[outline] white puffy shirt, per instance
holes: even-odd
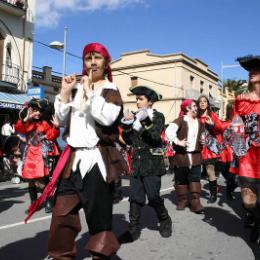
[[[191,152],[195,151],[198,134],[199,127],[199,123],[198,119],[189,118],[189,117],[185,115],[183,119],[183,120],[187,122],[188,126],[187,143],[186,150],[187,152]],[[179,127],[178,125],[174,123],[170,123],[165,132],[166,137],[168,141],[177,143],[175,142],[178,140],[177,136],[177,132]],[[191,163],[191,156],[192,155],[188,154],[190,161]]]
[[[101,95],[103,89],[110,89],[117,90],[116,85],[106,80],[103,86],[96,91],[90,92],[84,108],[80,110],[80,103],[83,92],[83,85],[79,84],[76,85],[77,91],[73,100],[65,104],[61,102],[60,95],[56,96],[55,103],[54,102],[56,116],[60,126],[66,125],[69,119],[70,110],[71,110],[70,123],[70,131],[66,141],[71,146],[78,149],[76,150],[75,159],[72,168],[75,171],[79,162],[79,167],[82,177],[83,178],[93,167],[97,163],[105,181],[107,175],[106,170],[100,151],[96,146],[99,140],[95,130],[95,121],[104,126],[109,126],[114,123],[120,113],[121,107],[112,103],[108,103]]]

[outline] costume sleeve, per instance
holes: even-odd
[[[164,128],[165,120],[164,115],[155,111],[153,114],[153,118],[148,117],[148,119],[150,119],[150,122],[147,120],[141,122],[142,125],[144,129],[141,135],[141,138],[146,142],[152,145],[152,146],[156,146],[161,145],[162,141],[161,138],[161,134]]]
[[[170,123],[168,127],[167,127],[165,132],[166,138],[170,143],[177,143],[178,139],[177,136],[177,132],[179,127],[176,123],[172,122],[174,123]]]
[[[122,131],[122,137],[126,144],[131,145],[132,145],[132,143],[133,125],[134,120],[125,120],[124,117],[121,121]]]
[[[55,128],[55,126],[52,126],[45,121],[42,122],[42,123],[44,127],[46,139],[49,140],[54,140],[59,137],[60,132],[59,129]]]
[[[100,124],[104,126],[109,126],[113,124],[115,122],[119,115],[122,107],[111,102],[106,102],[104,97],[97,95],[96,96],[93,92],[88,95],[90,99],[90,111],[93,118]]]
[[[34,130],[35,128],[35,124],[31,122],[28,122],[28,121],[24,123],[20,118],[15,125],[15,131],[20,133],[24,133],[25,134],[30,132]]]
[[[220,120],[216,114],[214,113],[213,112],[211,117],[214,123],[214,128],[213,126],[212,132],[214,135],[221,134],[225,131],[225,129],[229,127],[230,126],[230,122],[228,121],[224,121]]]
[[[60,95],[57,95],[55,99],[54,105],[55,109],[55,115],[58,121],[60,127],[61,126],[65,126],[67,124],[69,117],[71,104],[69,103],[64,104],[64,103],[61,102]]]

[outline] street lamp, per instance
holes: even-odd
[[[224,69],[229,68],[233,68],[240,67],[240,65],[236,64],[226,65],[221,62],[221,82],[222,86],[221,93],[222,97],[221,108],[222,115],[224,118]]]
[[[58,41],[54,41],[49,44],[49,47],[54,48],[52,49],[63,50],[63,56],[62,73],[62,77],[63,79],[66,73],[66,62],[67,46],[67,35],[68,27],[64,27],[64,42],[62,43]]]

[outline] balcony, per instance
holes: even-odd
[[[25,5],[23,0],[0,0],[0,11],[3,11],[16,16],[20,17],[24,15],[25,13]]]
[[[20,69],[19,66],[11,63],[7,63],[9,64],[0,64],[0,91],[3,90],[16,90],[20,79],[19,78]]]

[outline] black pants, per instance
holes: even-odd
[[[188,167],[176,167],[174,168],[175,178],[175,185],[187,185],[192,182],[200,182],[201,176],[201,165],[197,165],[199,166],[194,166],[190,168]]]
[[[96,164],[89,173],[88,172],[85,176],[83,180],[78,169],[70,174],[72,175],[67,179],[62,179],[58,186],[57,196],[76,194],[79,196],[80,202],[76,209],[74,207],[74,211],[83,208],[88,226],[90,234],[94,234],[98,233],[102,231],[110,231],[112,228],[112,212],[113,202],[112,191],[110,185],[104,181],[100,171],[98,165]]]
[[[144,205],[145,203],[145,196],[146,194],[149,202],[150,203],[155,201],[163,204],[163,200],[160,196],[161,180],[161,176],[156,176],[152,175],[154,176],[143,176],[145,177],[140,176],[136,177],[137,176],[130,176],[130,194],[129,198],[130,202],[135,202],[139,204]]]

